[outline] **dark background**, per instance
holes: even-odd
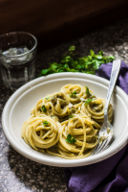
[[[20,1],[12,0],[0,0],[0,34],[7,32],[14,31],[27,31],[32,33],[36,35],[39,41],[39,45],[38,45],[40,49],[45,49],[47,48],[63,42],[68,41],[81,36],[95,28],[99,28],[118,21],[120,19],[128,17],[128,0],[36,0],[38,1],[30,0],[24,0]]]

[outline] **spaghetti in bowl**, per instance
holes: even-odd
[[[98,137],[98,133],[103,123],[104,115],[104,108],[105,100],[101,98],[97,98],[91,90],[87,86],[83,86],[78,84],[66,84],[57,92],[40,99],[36,104],[31,112],[31,116],[28,120],[24,122],[22,129],[22,136],[26,143],[36,150],[42,152],[50,154],[54,156],[70,159],[84,158],[90,155],[93,151],[97,145],[99,141]],[[109,105],[108,116],[111,123],[112,121],[113,112],[111,104]]]
[[[53,150],[52,145],[49,140],[49,149],[44,148],[40,153],[40,151],[34,149],[27,144],[27,137],[26,142],[21,138],[22,131],[22,127],[23,123],[30,117],[30,110],[41,98],[45,98],[49,95],[55,94],[59,92],[59,96],[63,101],[65,97],[65,90],[67,85],[79,85],[85,88],[84,94],[86,91],[85,86],[94,92],[97,98],[101,98],[105,99],[106,97],[108,85],[108,81],[102,78],[92,75],[83,74],[79,73],[61,73],[39,78],[32,81],[28,83],[16,91],[10,98],[6,104],[2,116],[2,123],[4,132],[8,140],[13,147],[20,153],[26,157],[37,162],[49,165],[66,167],[70,167],[86,165],[98,162],[103,160],[113,155],[123,148],[126,144],[128,135],[127,130],[128,126],[126,121],[128,113],[127,102],[127,95],[118,87],[116,87],[116,92],[112,99],[112,104],[114,112],[114,119],[113,123],[115,140],[108,149],[98,154],[92,155],[87,156],[89,157],[75,158],[71,158],[59,157],[51,155],[55,150]],[[79,141],[79,145],[76,147],[79,155],[86,154],[82,152],[82,146],[84,146],[80,144],[84,136],[80,134],[78,139],[76,136],[79,130],[75,130],[73,127],[70,133],[69,129],[71,128],[72,121],[76,128],[80,127],[83,123],[83,119],[87,121],[84,124],[90,126],[90,118],[86,118],[78,113],[72,113],[73,117],[63,121],[61,114],[64,118],[70,115],[66,107],[73,108],[74,104],[79,111],[79,107],[77,107],[80,101],[77,101],[77,98],[70,97],[69,98],[67,94],[66,104],[62,102],[65,110],[58,111],[56,107],[55,113],[56,113],[54,118],[50,119],[51,118],[47,113],[40,116],[39,117],[38,110],[32,110],[34,120],[38,121],[39,129],[37,133],[38,136],[41,136],[41,132],[40,123],[45,125],[42,129],[46,128],[45,133],[47,133],[49,128],[53,126],[55,130],[53,133],[51,130],[51,136],[53,134],[56,139],[54,146],[58,145],[60,130],[65,129],[61,133],[63,142],[59,142],[60,145],[59,150],[64,153],[62,154],[67,153],[64,146],[70,144],[66,141],[75,138],[75,146]],[[48,104],[46,106],[47,101],[41,101],[42,103],[38,103],[39,106],[45,106],[47,111]],[[81,105],[80,112],[85,113],[86,109]],[[84,95],[79,97],[83,99],[82,104],[87,98]],[[94,146],[95,144],[96,138],[93,136]],[[59,120],[58,122],[54,119],[56,116]],[[39,143],[35,146],[40,149]],[[60,123],[55,127],[54,123]],[[48,152],[44,154],[44,149]],[[68,126],[69,128],[67,133],[66,131]],[[61,93],[60,95],[60,89],[62,88]],[[54,122],[52,125],[52,121]],[[61,123],[61,127],[59,127]]]

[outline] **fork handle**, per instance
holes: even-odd
[[[108,117],[107,116],[108,109],[111,97],[113,93],[113,92],[117,79],[120,69],[121,64],[121,60],[119,59],[113,61],[111,74],[109,86],[107,94],[106,102],[104,110],[104,118]]]

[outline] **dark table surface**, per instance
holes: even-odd
[[[12,149],[5,137],[2,130],[1,121],[0,122],[0,192],[53,192],[51,191],[58,192],[66,192],[66,185],[63,168],[52,167],[39,164],[25,158]],[[97,52],[97,51],[102,50],[108,55],[113,54],[111,55],[120,56],[128,64],[128,19],[125,19],[103,28],[89,33],[84,36],[74,40],[75,41],[68,42],[55,47],[48,50],[44,51],[38,53],[38,60],[36,68],[37,70],[36,74],[39,75],[41,69],[49,63],[53,61],[57,61],[67,49],[72,44],[76,45],[79,55],[87,55],[90,49],[92,49]],[[0,116],[4,106],[6,102],[12,93],[11,91],[5,88],[0,77]]]

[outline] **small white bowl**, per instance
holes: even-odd
[[[2,115],[2,122],[3,130],[8,140],[14,149],[21,154],[26,157],[34,161],[44,164],[61,167],[70,167],[81,166],[95,163],[103,160],[113,155],[119,151],[127,144],[128,138],[128,123],[127,119],[128,115],[128,97],[123,90],[117,87],[114,95],[112,99],[114,110],[114,123],[113,123],[115,139],[109,148],[104,151],[94,155],[88,157],[83,159],[70,160],[52,156],[35,151],[31,147],[27,145],[21,137],[21,130],[23,122],[30,116],[30,112],[32,108],[36,103],[39,99],[51,93],[58,91],[64,85],[70,83],[76,84],[86,85],[93,90],[96,95],[102,98],[106,98],[107,91],[109,82],[106,80],[97,76],[80,73],[58,73],[60,74],[55,74],[35,79],[18,89],[10,98],[7,102],[4,108]]]

